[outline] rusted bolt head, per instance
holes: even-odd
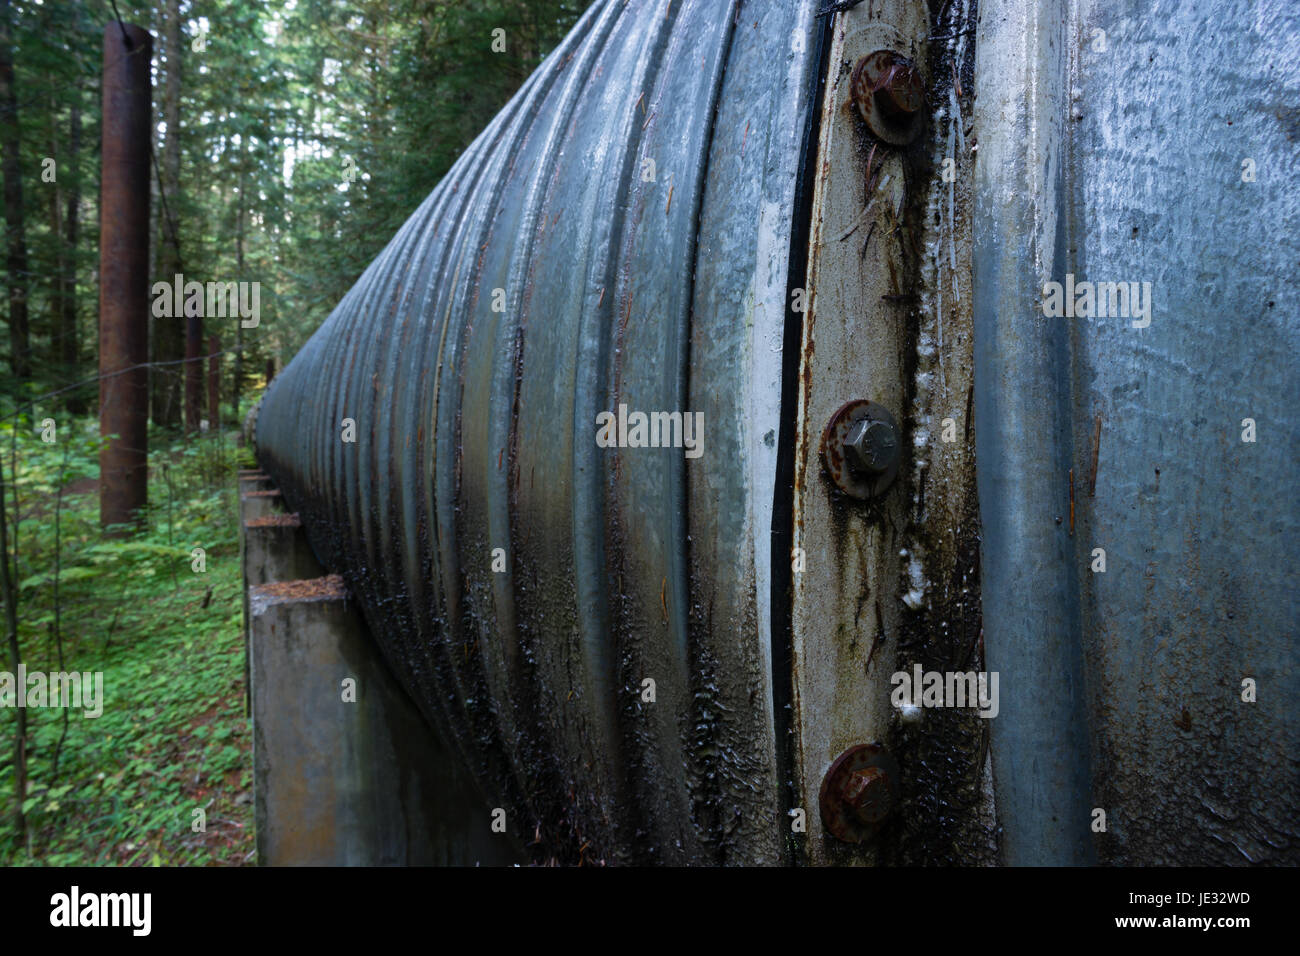
[[[850,747],[832,763],[823,780],[819,797],[819,807],[823,826],[832,836],[844,842],[859,843],[871,837],[896,806],[899,798],[897,764],[881,744],[871,743]]]
[[[858,60],[852,72],[851,93],[854,103],[874,135],[890,144],[903,145],[914,139],[921,129],[924,120],[925,88],[924,79],[913,61],[891,50],[878,50]]]
[[[865,500],[880,496],[888,489],[899,471],[900,453],[897,425],[891,413],[881,405],[857,398],[840,407],[831,418],[823,432],[820,449],[823,465],[829,478],[840,491],[854,498]]]
[[[862,419],[853,424],[845,440],[845,452],[850,467],[865,475],[877,476],[896,466],[899,452],[896,433],[891,424],[882,420]]]
[[[880,768],[874,766],[853,772],[845,786],[844,797],[846,804],[862,823],[869,825],[878,824],[888,816],[893,807],[893,796],[889,783],[888,774]]]
[[[875,93],[877,104],[884,110],[887,117],[896,122],[905,122],[924,105],[924,89],[922,79],[910,62],[900,60],[888,70],[884,78],[884,86]]]

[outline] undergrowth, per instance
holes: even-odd
[[[10,548],[17,548],[19,642],[27,672],[103,672],[103,715],[89,718],[82,709],[28,708],[26,832],[15,826],[14,744],[17,710],[0,707],[0,865],[57,865],[241,864],[253,861],[251,738],[245,708],[234,431],[181,437],[151,434],[149,505],[139,532],[124,538],[105,537],[98,524],[98,429],[94,419],[61,420],[52,436],[35,416],[0,424],[0,452],[10,512]],[[14,671],[4,650],[0,671]]]

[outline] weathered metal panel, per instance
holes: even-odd
[[[746,726],[772,727],[775,709],[784,721],[787,696],[773,685],[773,661],[783,680],[788,667],[779,637],[774,637],[771,568],[787,557],[772,552],[773,499],[785,493],[776,480],[785,330],[791,272],[802,278],[803,261],[791,256],[797,212],[796,189],[815,81],[814,4],[746,4],[741,8],[714,124],[696,248],[688,388],[708,425],[708,453],[691,464],[687,477],[687,508],[690,521],[690,577],[699,584],[690,609],[690,641],[733,648],[725,655],[713,649],[698,658],[692,687],[704,706],[693,736],[694,760],[708,784],[700,818],[723,860],[745,860],[745,844],[778,845],[764,854],[766,863],[784,859],[783,836],[789,833],[788,792],[779,779],[783,772],[771,729],[761,740],[746,738]],[[726,793],[740,794],[744,802],[719,800]]]
[[[779,862],[788,825],[777,795],[767,566],[793,195],[814,84],[813,4],[612,1],[597,3],[471,147],[269,389],[256,422],[258,455],[303,519],[325,564],[343,573],[395,670],[431,720],[443,729],[538,857],[577,861]],[[687,458],[683,448],[598,447],[596,415],[628,411],[704,413],[703,455]],[[342,441],[343,419],[355,421],[355,443]]]
[[[990,669],[1001,671],[1002,710],[993,727],[993,758],[1005,861],[1013,863],[1219,864],[1300,859],[1300,720],[1290,679],[1297,671],[1297,408],[1295,271],[1300,200],[1295,191],[1300,9],[1284,0],[1206,3],[1005,2],[981,21],[977,40],[976,393],[985,621]],[[1093,282],[1150,282],[1151,317],[1045,317],[1045,282]],[[1259,682],[1257,702],[1242,699],[1246,678]],[[1247,417],[1257,423],[1257,441],[1242,441]],[[1105,571],[1095,571],[1097,547],[1105,550]],[[1106,812],[1104,833],[1095,828],[1097,808]]]

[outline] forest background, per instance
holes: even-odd
[[[0,671],[103,673],[106,706],[98,719],[67,708],[0,707],[0,864],[252,864],[251,737],[245,712],[235,469],[252,461],[237,440],[239,425],[269,377],[286,364],[465,148],[579,18],[586,3],[576,0],[0,0],[0,167],[4,188],[3,304],[0,309],[0,595],[5,611]],[[131,528],[101,529],[98,510],[98,357],[101,80],[105,31],[119,20],[146,28],[153,36],[150,281],[259,282],[260,322],[248,330],[236,319],[205,319],[200,359],[204,388],[186,404],[186,319],[149,315],[149,506]],[[216,369],[216,407],[208,402],[207,377]]]

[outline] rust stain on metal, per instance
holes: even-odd
[[[274,527],[301,527],[300,515],[296,512],[291,514],[273,514],[250,519],[245,522],[245,526],[249,528]]]
[[[876,631],[864,668],[864,672],[869,672],[876,651],[885,638],[885,631],[881,607],[879,599],[875,599],[874,605],[876,624]]]
[[[969,442],[972,419],[973,391],[974,388],[973,383],[968,387],[963,428],[964,439]]]
[[[300,600],[336,599],[346,598],[347,590],[342,576],[338,574],[330,574],[323,577],[271,583],[250,588],[250,598],[261,598],[266,604]]]

